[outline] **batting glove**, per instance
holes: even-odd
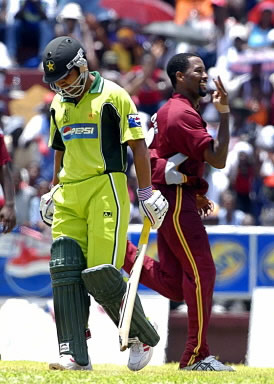
[[[43,222],[49,226],[51,226],[53,221],[54,207],[54,203],[52,197],[53,195],[59,187],[60,185],[58,184],[52,188],[51,191],[41,196],[40,203],[40,214],[43,221]]]
[[[146,188],[137,190],[137,194],[139,199],[139,210],[142,217],[147,216],[151,222],[152,229],[158,229],[161,225],[168,210],[169,205],[166,199],[159,190],[153,191],[151,186]]]

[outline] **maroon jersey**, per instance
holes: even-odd
[[[9,155],[5,144],[4,137],[2,130],[0,128],[0,166],[2,166],[11,160]]]
[[[203,175],[204,167],[204,160],[203,153],[213,139],[211,135],[207,131],[205,123],[198,112],[194,109],[189,100],[178,94],[174,94],[172,98],[167,103],[161,107],[157,113],[157,122],[158,132],[156,144],[157,151],[160,158],[167,158],[177,153],[181,153],[189,157],[182,165],[179,170],[187,175],[200,177]]]

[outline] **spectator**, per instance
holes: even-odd
[[[52,22],[52,11],[56,4],[56,0],[26,0],[22,1],[16,0],[8,0],[7,9],[7,37],[6,44],[14,65],[24,66],[33,68],[38,67],[41,60],[40,55],[44,47],[53,35]]]
[[[197,0],[193,2],[194,1],[182,0],[176,0],[175,3],[175,23],[179,24],[183,24],[188,21],[189,17],[190,19],[192,15],[197,15],[198,18],[209,18],[211,17],[213,12],[212,9],[212,4],[211,0]]]
[[[128,26],[119,28],[116,34],[117,41],[112,44],[111,49],[117,54],[118,58],[118,65],[120,72],[125,73],[131,70],[134,65],[140,65],[142,58],[144,54],[144,50],[141,44],[138,42],[136,33],[133,28]]]
[[[109,12],[109,11],[100,6],[100,0],[94,0],[90,1],[84,0],[74,0],[74,2],[78,4],[81,8],[84,14],[90,14],[95,15],[96,19],[100,20],[106,18]],[[57,16],[63,8],[69,3],[72,2],[69,0],[60,0],[58,3],[57,12]]]
[[[6,14],[7,0],[0,0],[0,42],[1,42],[5,43],[6,39]]]
[[[40,168],[39,163],[33,161],[29,163],[26,168],[28,177],[28,185],[36,189],[36,186],[40,184],[43,180],[41,177],[40,172]]]
[[[38,108],[37,113],[29,121],[25,127],[19,139],[19,144],[21,148],[28,148],[31,144],[32,148],[32,154],[30,162],[35,161],[39,163],[40,171],[40,175],[44,180],[51,181],[52,179],[52,173],[54,158],[54,151],[48,147],[49,132],[50,122],[50,105],[54,96],[54,92],[49,92],[45,94],[42,104]]]
[[[7,148],[10,155],[13,160],[14,164],[17,165],[17,160],[19,160],[19,165],[21,161],[18,159],[21,157],[19,153],[19,139],[23,131],[25,122],[23,117],[19,115],[8,115],[7,109],[5,109],[2,116],[1,113],[1,120],[5,137],[7,144]]]
[[[81,41],[82,37],[82,23],[84,20],[84,16],[81,9],[80,5],[73,2],[71,2],[66,4],[59,14],[58,14],[56,18],[57,22],[55,26],[55,34],[57,37],[67,35],[75,38]]]
[[[214,203],[214,205],[218,207],[220,205],[221,195],[229,186],[229,180],[224,171],[213,167],[206,163],[205,166],[204,176],[209,185],[208,191],[207,194],[208,198]]]
[[[252,212],[252,208],[251,195],[253,183],[255,178],[254,159],[254,152],[253,147],[249,144],[245,142],[238,142],[233,149],[229,154],[228,159],[228,163],[232,160],[231,156],[235,156],[233,161],[234,163],[231,169],[229,174],[230,184],[231,189],[235,190],[236,196],[236,207],[241,210],[247,213]]]
[[[58,37],[66,35],[74,38],[80,41],[86,49],[88,62],[90,66],[93,70],[98,69],[99,63],[96,51],[97,32],[100,28],[100,25],[94,16],[95,15],[90,14],[84,15],[81,7],[78,3],[74,2],[68,2],[64,7],[60,13],[57,17],[57,23],[55,29],[56,36]],[[108,42],[105,38],[104,43],[106,49],[108,46]],[[105,35],[101,33],[100,38]]]
[[[260,158],[261,162],[260,175],[263,178],[274,175],[274,126],[268,125],[258,130],[256,141],[257,148],[260,149]]]
[[[15,203],[16,217],[17,225],[22,226],[20,225],[30,226],[30,202],[33,196],[35,196],[36,192],[35,188],[28,186],[26,182],[23,181],[22,174],[22,170],[15,168],[13,171],[13,178],[15,189]]]
[[[121,76],[118,65],[118,54],[111,50],[106,50],[103,54],[102,56],[100,72],[104,78],[113,81],[118,84],[122,86],[122,81]]]
[[[32,227],[40,231],[44,231],[48,227],[43,221],[40,214],[40,204],[41,196],[46,193],[47,193],[50,187],[49,182],[43,180],[34,186],[37,192],[37,194],[31,198],[30,203],[30,215],[29,213],[31,227]]]
[[[2,42],[0,40],[0,55],[1,59],[0,68],[1,70],[10,68],[12,66],[12,62],[7,49],[6,45]],[[3,90],[3,85],[2,88],[1,86],[2,90]]]
[[[134,95],[134,100],[138,110],[146,113],[152,116],[157,110],[162,102],[164,98],[164,91],[170,86],[170,82],[162,69],[156,67],[156,60],[154,56],[148,53],[143,56],[141,65],[133,66],[130,72],[125,75],[126,87],[127,89],[131,87],[134,82],[137,86],[129,92],[132,95]]]
[[[10,169],[10,160],[11,160],[7,151],[2,130],[0,128],[0,182],[2,191],[2,195],[0,209],[0,221],[2,225],[1,232],[6,233],[10,232],[16,224],[16,219],[14,205],[15,201],[14,200],[14,187],[12,179],[12,175]]]
[[[273,27],[274,27],[273,8],[270,4],[268,9],[267,5],[260,11],[260,15],[259,20],[257,24],[255,23],[252,25],[250,34],[248,40],[248,46],[252,48],[259,48],[266,47],[271,45],[271,42],[268,37],[268,34]]]
[[[248,119],[249,122],[254,122],[263,126],[269,124],[271,117],[270,104],[271,106],[271,97],[273,93],[273,88],[268,75],[263,71],[262,67],[262,63],[252,63],[252,69],[250,78],[244,82],[241,86],[239,90],[238,96],[242,98],[244,102],[253,112]]]
[[[221,195],[220,204],[220,208],[218,211],[217,216],[218,220],[218,224],[223,225],[243,225],[245,218],[245,214],[243,211],[236,209],[236,194],[229,190],[225,190]]]
[[[232,140],[238,141],[244,138],[249,139],[254,139],[256,124],[253,122],[248,121],[248,118],[253,112],[250,107],[247,106],[242,98],[239,97],[232,99],[230,105],[232,118],[231,127],[231,132]]]

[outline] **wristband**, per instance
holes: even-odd
[[[219,113],[223,114],[224,113],[229,113],[230,111],[229,105],[218,104],[218,105],[217,109]]]
[[[137,191],[138,200],[141,201],[143,201],[149,199],[152,195],[153,194],[152,190],[152,186],[149,186],[145,188],[138,188]]]

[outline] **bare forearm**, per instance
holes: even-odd
[[[216,168],[220,169],[225,167],[228,151],[229,141],[230,137],[229,128],[229,113],[221,113],[220,116],[220,123],[218,131],[217,137],[214,141],[213,147],[209,147],[205,152],[204,156],[206,161],[211,165]]]
[[[220,123],[218,131],[217,140],[217,141],[214,146],[215,153],[218,160],[225,165],[226,160],[228,152],[229,141],[230,137],[229,128],[229,114],[227,113],[225,114],[220,114]]]
[[[137,140],[129,143],[130,146],[133,152],[134,162],[138,184],[139,188],[145,188],[149,186],[151,186],[151,173],[149,153],[144,140]]]

